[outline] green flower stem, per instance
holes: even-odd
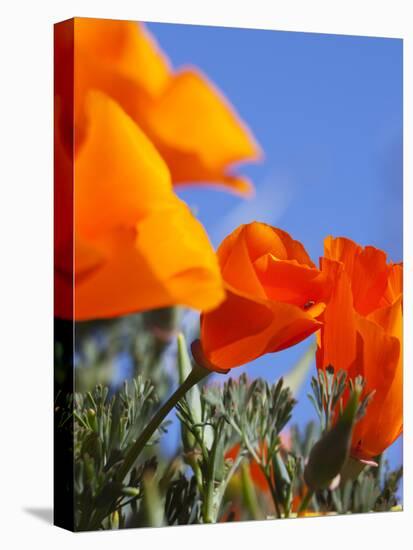
[[[249,466],[247,462],[244,460],[241,465],[241,477],[243,498],[247,508],[253,520],[257,520],[262,519],[262,517],[258,503],[257,497],[253,483],[251,479]]]
[[[243,459],[243,456],[239,453],[227,474],[224,482],[221,483],[219,490],[219,502],[221,503],[222,500],[225,494],[225,492],[229,482],[235,473],[238,469]]]
[[[205,484],[205,490],[203,506],[203,519],[204,523],[215,523],[215,515],[214,489],[215,483],[215,468],[216,454],[218,445],[219,437],[217,434],[214,439],[213,445],[211,449],[211,454],[209,462],[207,478]]]
[[[153,417],[149,423],[140,435],[133,446],[129,451],[118,471],[116,477],[119,482],[123,481],[126,476],[135,463],[137,459],[156,430],[168,414],[186,393],[190,389],[196,384],[212,372],[207,369],[198,365],[194,365],[193,369],[184,381],[172,395],[162,406]]]
[[[307,487],[307,491],[303,499],[300,504],[297,515],[300,517],[304,516],[304,513],[312,498],[315,491]]]
[[[289,518],[291,513],[291,509],[293,496],[293,484],[291,483],[288,488],[285,503],[285,518]]]
[[[267,468],[263,466],[262,465],[262,470],[265,476],[270,491],[274,506],[277,518],[282,518],[282,515],[276,492],[276,490],[273,483],[271,472],[269,472]]]
[[[211,466],[205,486],[205,490],[203,508],[203,519],[204,523],[216,523],[223,498],[227,487],[230,480],[237,470],[243,458],[242,454],[239,453],[226,475],[225,479],[218,485],[215,480],[215,460],[218,458],[217,455],[219,436],[215,440],[211,451],[212,455]]]
[[[273,471],[273,483],[274,489],[273,494],[275,499],[274,503],[277,509],[277,513],[281,512],[280,511],[280,505],[281,503],[284,512],[284,516],[287,517],[289,516],[288,505],[287,501],[289,496],[284,497],[283,491],[280,490],[280,487],[285,484],[291,489],[291,482],[287,476],[287,472],[286,471],[279,452],[278,450],[274,452],[271,462],[272,467]]]
[[[214,509],[214,481],[209,479],[206,483],[206,488],[204,498],[202,514],[204,523],[215,523],[214,518],[215,518]]]
[[[146,526],[153,527],[161,527],[164,523],[163,506],[157,485],[153,477],[147,476],[143,479],[144,490],[143,493],[143,508],[146,524]]]

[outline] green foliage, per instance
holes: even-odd
[[[402,474],[402,468],[386,474],[381,482],[381,466],[384,457],[377,457],[380,467],[365,464],[349,456],[352,430],[353,425],[363,417],[374,394],[364,392],[365,384],[360,375],[353,380],[347,378],[346,373],[340,371],[336,374],[331,366],[324,371],[318,371],[317,377],[313,377],[311,382],[313,394],[309,396],[315,407],[319,417],[321,435],[316,443],[310,445],[313,429],[309,425],[303,440],[296,428],[294,443],[304,456],[308,453],[304,477],[312,490],[316,490],[314,496],[311,490],[308,500],[315,511],[346,513],[357,513],[388,510],[394,507],[397,501],[396,496]],[[343,397],[346,391],[348,397],[346,407],[343,411]],[[334,487],[334,481],[338,482],[338,487]]]
[[[353,428],[355,423],[360,403],[361,393],[361,385],[355,385],[350,391],[347,403],[344,410],[338,414],[335,422],[326,430],[322,434],[319,440],[315,443],[310,452],[306,466],[304,470],[304,478],[308,486],[312,489],[320,489],[328,487],[341,472],[349,457],[351,445]]]
[[[291,503],[292,485],[296,470],[296,462],[293,456],[288,456],[285,463],[279,458],[280,444],[280,433],[290,419],[295,402],[288,388],[284,388],[282,379],[272,386],[260,378],[249,383],[247,376],[242,374],[238,380],[230,379],[222,385],[212,385],[204,389],[199,398],[199,403],[191,406],[186,398],[177,406],[179,418],[186,432],[191,433],[194,443],[193,449],[186,451],[187,461],[192,467],[203,504],[203,522],[215,522],[220,514],[226,487],[244,458],[252,459],[258,464],[267,480],[277,513],[281,515],[280,506],[289,509]],[[238,442],[240,450],[234,460],[225,459],[226,452]]]
[[[366,466],[354,480],[347,480],[338,488],[331,492],[332,504],[335,509],[338,513],[364,513],[372,511],[390,511],[397,506],[397,494],[402,476],[402,467],[390,472],[385,461],[385,468],[386,470],[382,476],[382,470],[383,458],[379,456],[379,466]]]
[[[99,384],[90,389],[91,380],[102,378],[102,373],[86,379],[77,376],[77,392],[71,396],[58,391],[56,398],[56,428],[73,433],[74,449],[75,528],[79,530],[102,529],[121,529],[129,527],[196,524],[244,519],[280,518],[294,515],[306,492],[304,469],[319,440],[328,438],[338,418],[344,411],[344,396],[363,388],[363,380],[348,381],[345,374],[329,368],[312,379],[313,400],[320,422],[300,426],[289,426],[296,401],[282,379],[272,384],[260,379],[251,380],[244,374],[237,379],[226,377],[209,384],[192,386],[182,398],[182,391],[174,401],[181,430],[181,444],[169,460],[159,444],[168,424],[163,421],[143,445],[143,450],[127,463],[126,458],[148,426],[159,416],[170,382],[163,372],[165,344],[161,342],[154,349],[154,338],[164,333],[152,330],[154,326],[160,327],[163,314],[167,332],[169,312],[157,312],[150,316],[132,316],[132,327],[140,326],[134,340],[135,372],[131,381],[118,390],[107,384]],[[348,461],[341,469],[341,483],[335,487],[328,484],[308,496],[305,509],[315,512],[340,514],[391,510],[397,507],[402,468],[390,472],[383,458],[378,456],[378,467]],[[118,351],[120,325],[114,323],[113,344],[107,352],[91,348],[86,355],[83,349],[79,370],[104,370]],[[182,383],[195,371],[184,338],[181,334],[178,338],[176,378]],[[371,394],[360,399],[355,418],[365,413]],[[59,370],[64,373],[64,356],[58,348]],[[307,354],[302,360],[298,373],[309,366]],[[258,469],[264,482],[257,484],[256,473]],[[299,376],[288,378],[297,382]]]
[[[110,386],[115,375],[117,358],[122,353],[130,358],[133,370],[133,377],[142,376],[146,379],[150,379],[155,388],[160,399],[165,397],[173,380],[164,367],[163,360],[164,352],[174,336],[181,314],[180,308],[163,308],[138,314],[130,315],[116,319],[83,322],[75,324],[75,337],[77,345],[76,355],[77,359],[76,371],[76,390],[84,392],[89,391],[99,384]]]
[[[312,377],[311,384],[313,394],[308,394],[309,399],[311,400],[315,408],[320,421],[321,431],[328,431],[332,426],[338,414],[343,412],[343,397],[346,390],[363,392],[365,385],[363,378],[360,375],[353,380],[347,378],[346,372],[342,371],[335,372],[334,367],[330,365],[324,370],[317,370],[317,377]],[[373,391],[366,394],[361,398],[358,406],[356,419],[359,420],[365,413],[367,407],[375,392]]]
[[[296,402],[292,397],[289,388],[284,388],[282,378],[276,384],[271,385],[259,378],[249,382],[247,377],[244,373],[237,381],[230,378],[222,387],[211,387],[205,392],[204,399],[209,404],[211,412],[217,417],[223,417],[239,435],[247,447],[265,442],[269,445],[269,453],[279,445],[279,434],[291,417],[292,410]]]
[[[181,471],[177,478],[173,480],[167,488],[165,506],[165,514],[167,519],[168,525],[185,525],[202,523],[202,504],[199,493],[197,489],[197,483],[194,475],[189,480]]]
[[[132,470],[127,485],[116,480],[117,469],[154,412],[157,402],[152,384],[139,377],[130,384],[125,383],[122,390],[110,398],[108,387],[97,386],[94,391],[84,394],[76,393],[74,399],[75,468],[74,470],[76,526],[80,530],[100,527],[103,520],[117,510],[120,523],[122,520],[122,509],[126,504],[131,505],[142,497],[142,479],[146,469],[156,467],[156,461],[153,457],[141,466]],[[155,437],[148,444],[154,446],[165,429],[165,425],[161,425]],[[105,510],[103,517],[99,510]]]

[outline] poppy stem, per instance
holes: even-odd
[[[241,478],[243,499],[250,514],[253,520],[257,520],[262,519],[255,489],[251,478],[249,465],[244,460],[241,465]]]
[[[191,372],[185,380],[155,414],[149,423],[140,435],[131,449],[130,449],[118,471],[116,477],[118,482],[122,482],[134,464],[153,434],[168,414],[186,393],[190,389],[196,384],[204,378],[209,375],[211,371],[199,365],[195,364]]]
[[[276,492],[276,490],[273,483],[271,474],[267,474],[269,473],[264,469],[263,468],[263,472],[266,478],[270,491],[274,506],[277,518],[282,518],[282,514],[278,500]]]
[[[303,499],[300,504],[297,515],[299,516],[297,517],[303,517],[305,514],[306,509],[310,502],[313,496],[314,492],[314,490],[307,487],[306,493]]]

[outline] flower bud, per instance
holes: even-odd
[[[91,428],[94,432],[98,432],[98,425],[96,416],[96,412],[94,409],[90,408],[87,411],[87,416],[89,424]]]
[[[349,455],[351,444],[353,428],[354,425],[360,397],[360,391],[357,387],[352,393],[345,409],[342,415],[333,427],[318,440],[312,449],[306,466],[304,472],[304,477],[305,481],[310,488],[314,490],[324,489],[328,487],[333,480],[339,475]]]
[[[135,487],[127,486],[123,486],[121,491],[124,496],[135,497],[139,496],[140,492],[140,489]]]

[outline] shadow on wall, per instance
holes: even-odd
[[[31,508],[26,508],[25,507],[24,512],[47,523],[51,525],[53,524],[53,509],[51,508],[41,508],[33,507]]]

